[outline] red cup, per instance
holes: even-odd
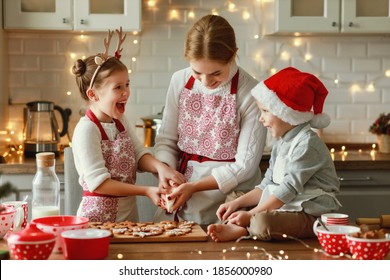
[[[3,205],[12,206],[14,207],[16,211],[14,220],[13,225],[12,225],[10,230],[15,232],[23,229],[26,227],[28,220],[28,202],[26,201],[9,201],[2,203]]]

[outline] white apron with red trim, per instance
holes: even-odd
[[[189,182],[198,180],[207,176],[211,175],[212,169],[232,163],[223,161],[234,159],[237,152],[238,139],[240,130],[238,122],[236,100],[236,96],[239,71],[232,80],[230,90],[222,89],[211,94],[204,94],[195,90],[191,90],[195,79],[192,76],[183,89],[180,94],[180,100],[178,132],[179,136],[178,145],[181,151],[191,154],[201,155],[216,160],[223,160],[221,161],[212,161],[198,162],[193,160],[189,160],[184,174]],[[180,220],[190,220],[200,224],[207,224],[214,223],[218,221],[216,214],[219,205],[225,202],[226,195],[221,192],[217,190],[204,191],[193,193],[191,197],[181,209],[174,214],[169,214],[164,210],[158,209],[154,218],[155,221],[170,220],[177,218]]]
[[[128,183],[134,184],[136,177],[136,165],[134,145],[128,134],[119,120],[114,120],[117,128],[120,131],[115,140],[109,140],[100,122],[90,110],[86,114],[97,126],[102,134],[102,138],[101,146],[106,166],[111,175],[111,179]],[[82,201],[78,210],[77,215],[87,217],[92,221],[111,222],[116,222],[128,220],[133,221],[138,221],[138,215],[135,196],[124,197],[120,197],[90,193],[88,190],[86,182],[83,182],[83,196]]]
[[[275,189],[279,187],[282,182],[284,178],[285,170],[285,166],[291,162],[291,155],[294,149],[298,144],[301,137],[310,130],[310,126],[308,125],[301,129],[301,130],[293,139],[287,155],[283,156],[277,156],[275,160],[274,168],[273,173],[273,180],[277,185],[271,184],[266,187],[263,191],[259,204],[264,202],[274,193]],[[334,193],[325,192],[321,189],[317,189],[313,190],[304,190],[304,192],[297,195],[296,198],[279,208],[274,211],[281,211],[298,212],[303,210],[302,205],[303,202],[313,199],[322,195],[328,195],[332,197],[339,203],[336,198]]]

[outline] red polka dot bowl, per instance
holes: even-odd
[[[3,209],[2,210],[0,213],[0,239],[2,239],[8,232],[13,224],[14,218],[15,220],[16,211],[15,207],[11,206],[9,206],[1,205]]]
[[[314,231],[317,236],[320,243],[325,252],[331,255],[340,255],[349,253],[349,247],[347,242],[346,235],[359,232],[360,228],[355,226],[345,225],[327,225],[328,230],[327,230],[321,226],[314,228]]]
[[[46,233],[38,229],[35,224],[27,224],[26,228],[21,231],[17,232],[13,232],[8,235],[7,240],[8,247],[10,252],[13,259],[18,260],[44,260],[48,259],[54,247],[56,240],[56,236],[50,233]]]
[[[346,236],[349,249],[354,259],[363,260],[382,260],[386,257],[390,250],[390,235],[386,233],[386,238],[380,239],[369,239],[359,238],[348,235]]]
[[[56,216],[48,216],[34,219],[30,222],[36,224],[39,229],[45,232],[54,234],[57,237],[53,252],[58,253],[63,253],[63,245],[64,247],[63,239],[60,234],[64,231],[82,229],[88,228],[89,219],[84,217],[61,215]]]

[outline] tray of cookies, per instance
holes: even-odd
[[[110,230],[112,234],[110,241],[112,243],[143,242],[162,242],[207,241],[208,237],[204,230],[197,224],[191,221],[182,221],[178,222],[174,221],[164,221],[156,223],[150,222],[140,222],[138,223],[130,221],[125,221],[121,222],[108,222],[104,223],[100,222],[89,222],[89,228],[96,228]]]

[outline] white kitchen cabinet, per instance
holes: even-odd
[[[0,174],[0,185],[9,182],[13,184],[16,188],[16,192],[11,194],[8,196],[1,199],[1,202],[9,201],[22,200],[27,196],[28,205],[29,209],[29,222],[31,219],[31,212],[32,204],[31,206],[32,198],[32,181],[35,175],[36,174]],[[64,206],[65,206],[64,199],[65,199],[64,192],[64,178],[63,174],[57,174],[58,177],[61,183],[60,188],[60,213],[63,214],[65,213]]]
[[[363,217],[369,217],[376,218],[384,214],[390,214],[390,178],[388,170],[345,170],[339,171],[338,169],[337,173],[341,184],[340,191],[337,197],[343,206],[340,210],[341,213],[345,213],[350,215],[350,222],[355,222],[356,218]]]
[[[65,30],[96,31],[106,31],[109,29],[115,29],[121,26],[124,31],[141,31],[141,0],[113,0],[109,1],[103,0],[4,0],[4,25],[5,29]]]
[[[382,34],[390,32],[390,0],[373,0],[369,1],[365,0],[276,0],[272,1],[265,1],[263,4],[263,34],[267,35],[274,34],[291,34],[298,33],[305,34],[326,33],[339,34],[337,33]]]

